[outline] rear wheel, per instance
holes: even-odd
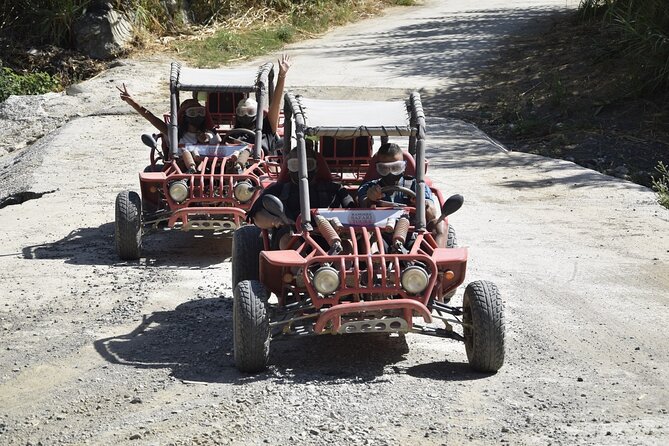
[[[240,282],[246,280],[259,280],[259,256],[264,246],[260,228],[253,225],[247,225],[239,228],[233,233],[232,242],[232,284],[233,289]]]
[[[141,247],[141,200],[139,196],[136,192],[128,191],[118,193],[115,204],[115,243],[119,257],[124,260],[135,260],[140,257]]]
[[[470,366],[477,371],[486,372],[496,372],[503,365],[505,353],[505,334],[503,308],[501,297],[497,288],[492,282],[484,281],[477,281],[469,284],[466,289],[463,298],[463,314],[465,347]]]
[[[235,365],[242,372],[258,372],[264,369],[268,363],[270,340],[269,318],[266,306],[269,294],[265,287],[258,280],[243,280],[234,287],[233,318],[233,340]]]

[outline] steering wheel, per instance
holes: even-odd
[[[253,139],[249,142],[255,142],[255,138],[256,134],[254,131],[248,129],[242,128],[233,128],[226,133],[226,138],[237,139],[241,136],[247,136],[252,138]]]
[[[416,193],[412,190],[406,187],[395,185],[390,186],[386,186],[381,188],[381,192],[385,194],[395,192],[402,192],[410,198],[416,198]],[[407,204],[390,202],[385,200],[380,200],[376,203],[382,206],[405,207]]]

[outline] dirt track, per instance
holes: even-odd
[[[66,101],[74,119],[21,152],[20,158],[1,157],[0,183],[39,193],[53,191],[37,199],[0,209],[4,229],[0,249],[1,290],[0,313],[0,444],[389,444],[667,444],[669,440],[669,340],[669,212],[656,204],[651,190],[561,161],[503,151],[473,126],[454,120],[428,119],[430,175],[445,193],[463,193],[466,206],[452,217],[461,244],[471,247],[467,281],[484,278],[496,282],[504,296],[507,322],[507,360],[500,372],[491,376],[470,372],[461,343],[412,335],[391,339],[362,336],[292,339],[274,343],[270,370],[257,376],[241,375],[232,364],[230,241],[220,238],[170,232],[147,238],[144,257],[137,263],[119,263],[113,249],[113,201],[120,189],[137,189],[137,172],[147,164],[148,153],[138,136],[150,128],[118,99],[114,85],[124,82],[143,104],[157,111],[167,106],[167,61],[130,61],[76,87]],[[564,1],[478,1],[477,12],[466,12],[468,2],[434,2],[407,15],[406,10],[339,30],[321,39],[291,46],[296,61],[288,79],[292,89],[315,96],[395,98],[420,87],[426,99],[470,76],[492,54],[503,29],[531,25],[533,17],[548,10],[524,6],[539,3],[562,8]],[[407,44],[414,44],[415,64],[406,65]]]

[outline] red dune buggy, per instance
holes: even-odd
[[[258,104],[258,110],[264,110],[271,99],[274,88],[274,69],[271,63],[264,64],[257,70],[203,69],[186,68],[174,62],[171,66],[170,85],[171,108],[165,119],[168,125],[169,135],[142,135],[142,142],[151,147],[150,164],[139,176],[141,196],[134,191],[124,191],[118,194],[115,205],[115,239],[117,251],[121,259],[132,260],[140,257],[143,235],[153,231],[176,229],[185,231],[194,230],[206,230],[230,234],[244,222],[246,212],[262,187],[261,178],[271,177],[260,144],[240,143],[238,138],[249,134],[257,141],[261,140],[263,119],[256,119],[256,131],[233,128],[236,106],[241,99],[253,95]],[[205,100],[206,119],[213,125],[223,141],[237,141],[217,144],[178,144],[177,130],[179,122],[178,110],[182,91],[191,93]],[[194,154],[197,167],[196,172],[189,172],[182,159],[185,150]]]
[[[465,289],[462,306],[452,305],[449,299],[464,280],[468,255],[467,249],[455,246],[454,234],[446,248],[440,248],[426,226],[425,188],[429,186],[425,174],[425,120],[419,93],[413,93],[407,101],[368,102],[312,100],[287,93],[285,97],[285,146],[293,132],[297,140],[301,213],[294,223],[285,216],[282,201],[268,194],[261,198],[264,210],[294,225],[289,249],[271,250],[269,233],[249,225],[239,229],[233,234],[234,356],[237,368],[250,373],[262,370],[268,363],[270,341],[277,336],[296,334],[418,333],[464,341],[470,366],[478,371],[495,372],[504,364],[504,322],[502,301],[496,285],[487,281],[472,282]],[[379,137],[383,143],[391,137],[408,137],[407,173],[415,176],[417,194],[410,189],[402,192],[415,196],[415,206],[401,206],[387,202],[373,208],[327,209],[309,209],[305,137],[320,143],[319,155],[335,180],[343,181],[354,193],[362,182],[375,176],[375,157],[371,155],[371,137]],[[441,209],[441,219],[445,219],[462,205],[463,197],[455,195],[445,200],[435,191]],[[431,322],[439,318],[444,328]],[[455,324],[462,327],[461,333],[453,329]],[[336,146],[345,150],[336,153]]]

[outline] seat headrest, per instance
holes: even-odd
[[[315,179],[319,181],[331,181],[332,177],[331,172],[323,156],[319,153],[315,153],[315,158],[317,162],[317,170],[316,174]],[[284,156],[283,158],[281,170],[277,178],[277,182],[287,182],[291,181],[287,164],[288,157]]]

